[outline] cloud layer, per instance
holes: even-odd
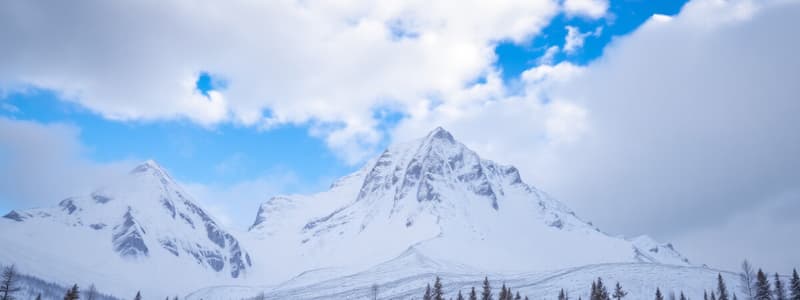
[[[318,133],[349,162],[359,162],[381,138],[374,112],[381,108],[401,112],[432,105],[431,96],[454,93],[490,70],[495,58],[493,44],[503,40],[520,41],[539,32],[560,9],[556,0],[450,1],[387,2],[349,1],[332,3],[321,1],[200,1],[139,1],[121,4],[104,1],[83,1],[72,3],[45,1],[13,1],[0,3],[0,40],[13,41],[14,47],[0,47],[0,89],[7,92],[33,87],[56,90],[64,98],[78,103],[111,119],[125,120],[188,119],[210,127],[223,121],[265,128],[290,123],[310,123],[319,125]],[[224,89],[209,92],[207,96],[196,90],[195,81],[203,71],[228,83]]]
[[[607,231],[629,235],[648,233],[678,242],[678,247],[716,240],[721,244],[734,245],[739,249],[722,253],[709,242],[703,247],[689,247],[697,262],[707,261],[732,269],[745,256],[762,257],[769,239],[780,239],[783,250],[800,246],[787,235],[773,238],[773,234],[800,230],[793,216],[765,212],[771,207],[790,207],[799,202],[800,154],[800,101],[800,86],[793,82],[800,77],[800,60],[794,53],[800,52],[800,41],[784,37],[791,35],[800,10],[796,3],[737,1],[693,1],[674,18],[653,18],[631,35],[618,40],[607,47],[602,58],[584,67],[564,63],[538,66],[523,73],[526,90],[521,94],[510,94],[499,87],[488,94],[474,93],[471,102],[461,100],[462,106],[444,106],[408,119],[398,127],[396,136],[404,140],[435,124],[442,124],[487,157],[501,158],[520,167],[528,180],[563,200],[579,213]],[[765,263],[774,268],[800,264],[796,257],[782,255]],[[734,231],[748,234],[738,238]]]

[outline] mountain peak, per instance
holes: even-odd
[[[163,173],[164,171],[162,167],[154,160],[152,159],[148,159],[135,167],[129,172],[132,173],[137,173],[146,172],[149,170],[157,170]]]
[[[171,177],[168,172],[155,161],[151,159],[149,159],[132,169],[129,174],[139,177],[142,175],[151,175],[147,177],[155,178],[163,184],[173,183],[175,182]]]
[[[441,141],[445,141],[451,143],[455,143],[455,140],[451,133],[441,127],[437,127],[428,134],[425,139],[428,142],[440,140]]]

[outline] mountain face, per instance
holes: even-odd
[[[190,271],[211,278],[239,278],[252,266],[252,259],[235,236],[220,226],[218,222],[192,200],[168,174],[152,160],[138,166],[121,179],[84,196],[65,198],[54,207],[7,213],[0,223],[0,231],[8,241],[0,251],[0,256],[15,264],[28,265],[25,261],[19,261],[22,253],[36,254],[35,259],[55,265],[74,265],[76,270],[102,274],[118,274],[127,271],[149,270],[153,273],[162,268],[172,268],[174,272]],[[163,278],[155,273],[151,278]]]
[[[609,236],[579,218],[563,204],[523,181],[516,168],[486,160],[459,142],[446,130],[437,128],[422,139],[390,147],[360,170],[336,182],[329,191],[309,196],[284,196],[272,198],[261,206],[249,233],[257,242],[278,244],[303,258],[294,263],[289,252],[281,255],[280,261],[265,260],[272,269],[289,269],[300,264],[305,270],[323,267],[368,266],[389,260],[412,248],[433,259],[471,267],[481,271],[498,272],[552,269],[596,263],[617,262],[646,262],[688,265],[688,261],[669,245],[661,245],[646,237],[629,240]]]
[[[140,289],[160,298],[203,288],[209,294],[224,295],[228,289],[215,287],[230,284],[256,291],[265,285],[274,285],[275,300],[304,286],[316,286],[315,290],[324,291],[317,283],[339,285],[354,278],[366,278],[364,282],[405,278],[411,283],[433,273],[476,278],[489,274],[499,278],[533,272],[540,274],[595,264],[631,264],[689,266],[689,262],[669,244],[661,244],[645,236],[629,240],[607,235],[540,190],[524,182],[516,168],[483,159],[440,127],[421,139],[391,146],[361,169],[334,182],[329,190],[311,195],[274,196],[259,207],[255,221],[246,233],[227,230],[202,208],[153,160],[134,168],[129,174],[87,195],[64,199],[53,207],[10,212],[0,220],[0,264],[14,263],[25,273],[65,285],[76,283],[84,287],[92,283],[116,295],[131,295]],[[313,297],[326,298],[325,291]]]

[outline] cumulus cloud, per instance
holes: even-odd
[[[583,47],[584,42],[585,38],[592,33],[581,33],[577,27],[573,26],[566,26],[567,32],[565,39],[565,43],[563,49],[567,54],[572,54],[576,52],[579,48]]]
[[[799,131],[800,102],[796,101],[800,88],[793,80],[800,77],[799,40],[786,38],[800,13],[800,6],[791,2],[715,1],[696,0],[686,5],[680,14],[667,21],[652,19],[633,33],[610,44],[600,59],[583,68],[565,62],[555,66],[539,66],[522,74],[528,88],[520,95],[498,90],[467,106],[435,109],[424,117],[409,118],[394,134],[401,139],[417,135],[434,124],[450,128],[456,136],[485,156],[519,166],[526,180],[553,194],[606,231],[630,235],[649,233],[663,240],[675,240],[679,249],[685,244],[688,256],[699,262],[709,261],[719,267],[734,268],[741,258],[758,254],[767,235],[800,230],[792,216],[762,213],[772,207],[791,207],[800,201],[796,192],[800,187]],[[798,263],[797,258],[775,249],[775,257],[763,262],[770,269]],[[715,259],[719,249],[701,240],[712,238],[739,247]],[[738,236],[730,232],[738,227],[747,236]],[[788,241],[780,247],[800,246]],[[688,244],[709,246],[701,250]]]
[[[9,119],[0,117],[0,179],[0,198],[8,208],[22,208],[47,206],[69,196],[88,193],[99,184],[126,173],[136,164],[132,161],[122,161],[111,163],[96,163],[86,159],[85,154],[89,150],[79,142],[79,129],[72,125],[59,123],[47,124]]]
[[[608,9],[609,4],[607,0],[565,0],[563,5],[566,13],[570,15],[587,17],[596,19],[597,18],[603,17]]]
[[[95,1],[64,3],[48,1],[13,1],[0,3],[0,39],[14,42],[14,47],[0,47],[0,90],[11,91],[32,86],[56,91],[63,98],[80,104],[111,119],[130,120],[187,119],[209,127],[224,121],[265,128],[285,124],[308,123],[318,125],[329,146],[350,162],[358,162],[381,138],[373,112],[378,107],[394,107],[402,112],[426,104],[428,95],[453,93],[490,70],[494,59],[493,45],[500,40],[521,41],[539,31],[559,9],[556,0],[444,1],[407,1],[392,3],[368,1],[327,2],[313,1],[227,1],[219,2],[141,1],[130,3]],[[203,71],[225,79],[227,87],[205,94],[195,89],[195,81]]]

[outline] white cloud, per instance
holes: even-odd
[[[591,32],[581,33],[577,27],[571,26],[566,26],[567,32],[565,39],[565,43],[563,49],[565,53],[570,54],[574,54],[579,48],[583,47],[585,39],[587,36],[591,35]]]
[[[608,8],[609,4],[607,0],[565,0],[563,6],[564,11],[569,15],[578,16],[582,16],[591,18],[596,19],[604,16]]]
[[[568,54],[574,54],[578,50],[583,47],[586,38],[590,36],[599,36],[602,34],[603,28],[602,26],[598,27],[593,31],[582,33],[578,27],[572,26],[566,26],[567,34],[565,37],[565,43],[563,47],[563,51]]]
[[[0,47],[0,92],[33,86],[55,90],[63,97],[112,119],[125,120],[187,119],[209,127],[224,121],[267,128],[271,126],[302,123],[320,124],[328,145],[350,162],[358,162],[381,138],[373,112],[376,107],[392,106],[403,112],[425,103],[428,95],[453,93],[491,69],[494,58],[493,44],[501,40],[520,41],[538,32],[558,10],[557,0],[456,1],[455,0],[390,2],[358,1],[335,2],[303,1],[238,1],[204,2],[164,1],[55,3],[48,1],[1,2],[0,7],[0,39],[14,42],[12,47]],[[201,71],[223,77],[229,84],[225,90],[211,92],[207,98],[195,90],[195,81]]]
[[[543,65],[551,65],[554,61],[555,55],[557,55],[560,50],[559,46],[552,46],[548,48],[547,48],[545,52],[538,60],[538,64]]]
[[[650,233],[664,240],[673,240],[694,262],[708,262],[716,266],[733,269],[745,255],[754,259],[768,235],[800,231],[791,216],[765,213],[770,207],[797,204],[800,173],[800,133],[794,128],[800,128],[800,102],[796,101],[800,88],[793,80],[800,77],[799,40],[782,38],[791,35],[800,11],[796,2],[766,2],[701,0],[691,2],[669,22],[649,21],[629,36],[620,38],[604,50],[604,56],[584,68],[564,63],[553,66],[543,65],[524,72],[522,78],[527,87],[522,94],[509,94],[501,88],[467,101],[468,105],[439,107],[399,124],[395,137],[400,140],[419,135],[432,126],[441,124],[482,155],[518,166],[527,180],[555,196],[608,232],[632,235]],[[777,248],[762,252],[775,256],[763,260],[763,267],[775,270],[800,263],[796,257]],[[718,258],[712,257],[719,247],[699,240],[717,237],[719,244],[735,245]],[[781,249],[798,248],[796,241],[781,241]],[[731,231],[746,232],[747,236],[738,236]]]
[[[25,208],[51,205],[66,197],[88,193],[99,184],[125,173],[136,164],[132,161],[123,161],[112,163],[95,163],[85,158],[86,148],[78,141],[79,131],[75,126],[59,123],[47,124],[9,119],[0,117],[0,179],[0,198],[11,208]]]

